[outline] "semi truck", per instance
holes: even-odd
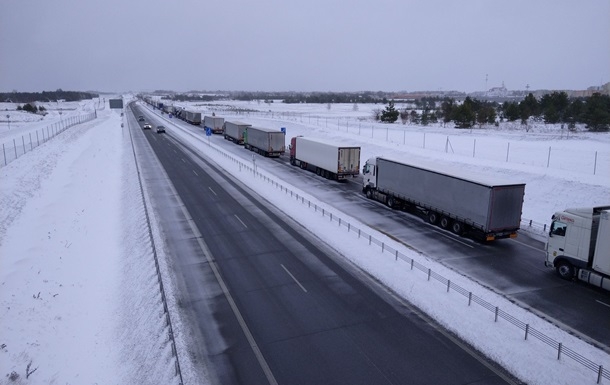
[[[545,266],[555,269],[559,276],[567,280],[577,279],[610,291],[610,206],[598,206],[600,207],[576,208],[570,208],[554,213],[547,240]]]
[[[278,130],[267,128],[248,126],[244,133],[244,147],[247,149],[268,157],[278,157],[285,153],[285,133]]]
[[[244,133],[248,127],[252,126],[249,124],[237,121],[226,121],[224,124],[224,138],[232,141],[238,144],[243,144],[244,140]]]
[[[224,118],[215,116],[204,116],[204,126],[205,130],[210,129],[212,133],[219,134],[223,133]]]
[[[394,209],[411,209],[422,214],[430,224],[437,225],[458,235],[467,235],[483,241],[491,241],[504,238],[516,238],[520,225],[525,188],[525,184],[496,180],[473,174],[467,174],[464,170],[450,166],[442,167],[438,164],[411,163],[383,157],[375,157],[367,160],[363,168],[363,191],[368,198],[377,200]]]
[[[290,158],[290,163],[295,166],[315,172],[316,174],[328,179],[343,180],[349,176],[355,177],[360,173],[360,154],[361,148],[354,146],[347,146],[331,142],[325,139],[321,139],[298,136],[291,138],[289,150]]]
[[[184,110],[184,120],[189,123],[195,125],[200,125],[201,123],[201,112],[197,112],[188,110]]]

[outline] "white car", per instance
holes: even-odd
[[[152,129],[152,125],[148,123],[145,123],[143,127],[143,129]]]

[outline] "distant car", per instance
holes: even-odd
[[[148,123],[145,123],[143,127],[143,129],[152,129],[152,125]]]
[[[138,117],[138,121],[145,121],[145,119],[143,115],[141,115]]]
[[[165,133],[165,127],[161,125],[159,126],[157,126],[156,131],[157,129],[157,133]]]

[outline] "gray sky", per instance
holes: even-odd
[[[301,91],[418,90],[439,90],[478,91],[505,83],[509,90],[524,89],[528,83],[531,89],[582,89],[610,81],[610,0],[291,0],[179,0],[171,1],[149,0],[0,0],[0,91],[85,90],[113,91],[169,89],[180,91],[195,90]]]

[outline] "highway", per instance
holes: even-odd
[[[257,164],[287,183],[311,194],[317,198],[422,253],[455,270],[568,331],[605,350],[610,352],[610,298],[609,292],[578,282],[569,282],[561,279],[551,270],[544,266],[544,243],[532,238],[522,231],[516,240],[500,240],[487,245],[459,236],[426,223],[425,219],[414,214],[391,210],[383,204],[369,200],[362,194],[360,177],[342,183],[330,181],[290,165],[286,157],[275,159],[257,157]],[[216,135],[211,138],[215,145],[247,162],[251,160],[252,153]],[[193,138],[204,138],[203,129],[174,119],[173,123],[182,130],[192,133]],[[152,115],[148,108],[141,109]]]
[[[179,285],[179,303],[189,321],[190,355],[204,368],[212,383],[227,384],[427,384],[516,383],[505,372],[459,341],[344,260],[300,225],[268,205],[239,181],[222,173],[210,162],[176,140],[171,134],[157,134],[154,130],[142,130],[134,118],[129,123],[144,178],[153,196],[152,206],[157,210],[172,261],[173,274]]]

